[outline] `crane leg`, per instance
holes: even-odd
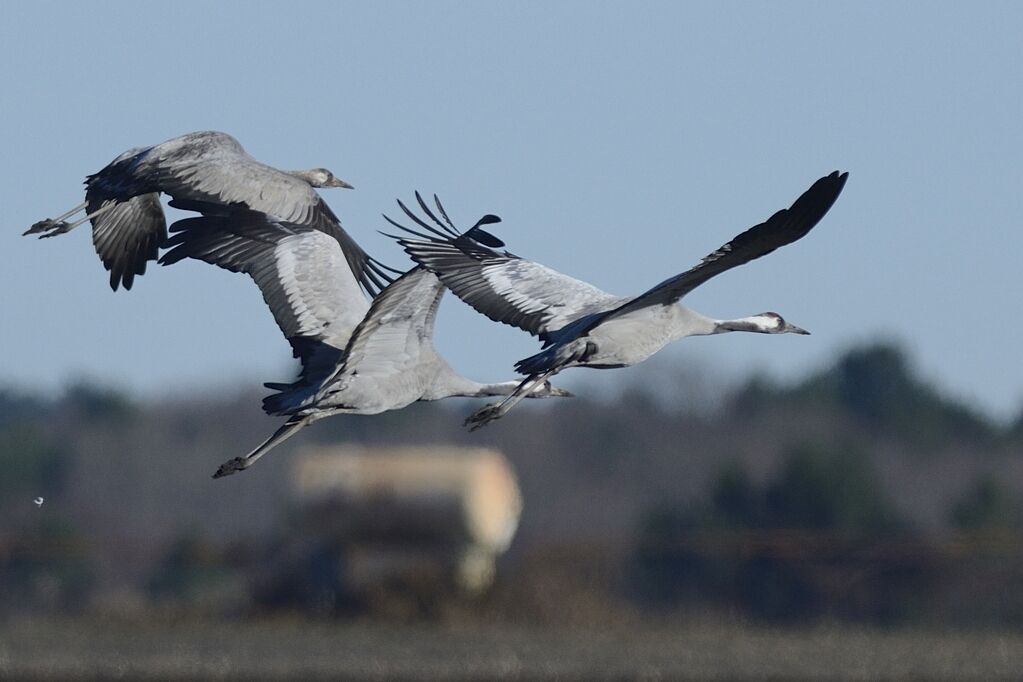
[[[40,233],[39,238],[47,238],[66,233],[83,223],[105,213],[121,203],[117,201],[110,201],[97,210],[71,223],[66,222],[65,218],[73,215],[85,207],[85,203],[55,219],[47,219],[36,223],[22,235]]]
[[[557,373],[559,369],[553,369],[540,374],[529,376],[521,382],[511,394],[499,403],[487,405],[473,413],[465,420],[464,425],[469,427],[470,431],[474,431],[503,416],[516,404],[529,395],[552,376]]]
[[[292,417],[266,440],[244,457],[237,457],[223,463],[213,475],[212,478],[218,478],[236,473],[249,467],[270,450],[297,432],[313,420],[312,416]]]
[[[48,218],[35,223],[27,230],[22,234],[25,236],[49,230],[63,223],[65,219],[73,215],[86,208],[86,203],[84,202],[56,218],[52,219]]]

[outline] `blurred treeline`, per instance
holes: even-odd
[[[969,626],[1023,626],[1023,417],[1003,425],[920,377],[905,351],[893,343],[852,349],[799,381],[781,384],[757,377],[720,389],[713,378],[662,364],[643,370],[614,398],[588,396],[526,403],[502,421],[471,435],[460,424],[475,403],[448,401],[372,417],[339,417],[319,423],[241,475],[215,481],[208,477],[221,461],[246,452],[278,424],[257,410],[263,390],[252,386],[228,395],[183,394],[160,402],[140,402],[109,388],[79,382],[56,398],[0,389],[0,610],[140,610],[159,608],[246,612],[260,607],[252,587],[290,532],[287,469],[291,453],[304,442],[378,444],[419,443],[488,444],[503,451],[517,470],[525,502],[519,534],[501,563],[496,588],[481,601],[456,607],[459,615],[550,621],[703,617],[709,614],[787,622],[827,618],[866,622]],[[415,613],[450,614],[441,603]],[[364,616],[372,605],[347,605]]]

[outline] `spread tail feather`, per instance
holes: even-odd
[[[277,416],[290,415],[308,405],[310,399],[316,395],[318,385],[301,379],[291,384],[269,382],[263,385],[277,392],[263,398],[262,407],[265,413]]]
[[[519,373],[529,375],[537,375],[552,371],[557,371],[585,360],[596,352],[596,344],[584,338],[578,338],[568,343],[560,345],[553,345],[539,353],[519,361],[515,364],[515,368]]]

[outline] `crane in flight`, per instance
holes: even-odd
[[[671,342],[686,337],[739,331],[772,334],[809,334],[772,311],[732,320],[718,320],[701,314],[679,303],[686,294],[715,276],[767,254],[806,235],[827,213],[844,187],[849,174],[836,171],[818,180],[790,206],[743,232],[707,256],[689,270],[669,278],[636,296],[614,296],[592,285],[474,239],[470,233],[455,237],[433,227],[402,206],[404,212],[425,231],[410,229],[384,216],[391,224],[406,232],[406,236],[387,235],[397,239],[414,261],[434,273],[459,298],[492,320],[515,326],[539,337],[543,344],[542,351],[517,363],[515,368],[527,377],[503,401],[480,408],[465,421],[473,431],[503,416],[522,399],[559,372],[572,367],[607,369],[634,365],[646,359]]]
[[[345,257],[363,288],[374,294],[388,284],[397,272],[369,257],[341,227],[339,220],[313,188],[352,187],[325,168],[297,171],[282,171],[260,162],[247,153],[234,137],[218,131],[199,131],[179,136],[158,144],[126,150],[98,172],[87,176],[85,201],[56,218],[39,221],[30,227],[23,235],[39,234],[40,239],[66,233],[88,220],[92,223],[94,248],[110,275],[110,286],[115,290],[121,285],[130,290],[136,275],[143,275],[148,261],[157,259],[160,246],[167,236],[166,222],[159,197],[160,192],[172,197],[171,206],[185,208],[189,202],[238,206],[272,215],[293,224],[307,226],[336,237],[343,244]],[[68,223],[70,218],[84,210],[85,216]]]
[[[255,282],[302,366],[300,377],[291,384],[269,383],[265,385],[278,392],[262,400],[267,414],[288,416],[288,420],[270,437],[245,456],[225,461],[214,475],[214,479],[248,468],[268,451],[314,421],[336,414],[374,414],[402,408],[416,401],[428,401],[457,396],[474,397],[518,395],[531,398],[572,396],[568,392],[542,380],[523,393],[518,380],[495,383],[480,383],[459,375],[434,348],[432,340],[435,318],[446,287],[425,267],[415,266],[386,287],[370,303],[362,293],[346,254],[346,245],[338,237],[315,228],[248,209],[193,203],[187,207],[202,212],[204,216],[179,220],[170,227],[173,234],[159,263],[168,265],[190,257],[231,271],[247,273]],[[500,219],[488,214],[461,236],[436,202],[446,221],[436,225],[454,242],[504,244],[481,228]]]

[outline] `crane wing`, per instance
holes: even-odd
[[[301,381],[314,383],[333,372],[354,330],[369,308],[349,265],[340,241],[324,232],[244,209],[234,209],[227,215],[209,215],[177,221],[171,227],[172,235],[164,245],[169,249],[159,261],[167,266],[186,258],[198,259],[233,272],[245,272],[255,281],[275,319],[303,366]]]
[[[357,280],[373,296],[391,281],[396,271],[371,258],[342,227],[338,218],[308,182],[256,160],[230,135],[213,131],[206,131],[176,138],[143,151],[132,160],[136,173],[149,181],[183,205],[190,201],[204,202],[243,207],[278,218],[283,222],[310,227],[325,232],[341,243],[346,258]]]
[[[369,256],[341,226],[339,219],[320,197],[318,204],[313,208],[311,226],[331,236],[340,243],[347,261],[360,284],[370,296],[375,296],[391,283],[401,271],[390,267]]]
[[[475,227],[462,236],[452,227],[447,234],[434,230],[414,216],[399,202],[406,214],[431,233],[423,233],[406,227],[384,216],[393,225],[416,238],[389,235],[398,241],[415,262],[434,272],[457,297],[492,320],[520,328],[543,339],[548,332],[556,330],[581,317],[618,306],[624,299],[609,294],[585,282],[568,276],[540,264],[523,259],[506,251],[500,252],[481,243],[474,238]]]
[[[700,263],[689,270],[666,280],[604,315],[592,321],[590,328],[608,319],[645,307],[674,303],[698,286],[718,274],[768,254],[780,247],[796,241],[806,235],[824,216],[834,203],[844,187],[848,174],[836,171],[819,179],[788,208],[778,211],[764,222],[750,228],[702,259]]]
[[[110,274],[110,286],[116,291],[120,284],[126,289],[131,289],[135,275],[144,275],[148,261],[157,259],[159,246],[167,238],[167,226],[158,193],[141,194],[123,202],[98,198],[95,193],[86,192],[87,213],[91,214],[112,203],[117,204],[91,219],[93,243],[97,254]]]
[[[417,367],[424,352],[433,353],[432,337],[435,319],[445,287],[434,274],[422,267],[415,267],[400,277],[375,298],[368,312],[352,334],[337,373],[356,372],[363,377],[389,378]]]

